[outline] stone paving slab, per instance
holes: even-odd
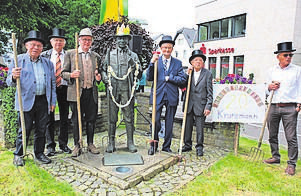
[[[46,165],[39,165],[59,180],[69,183],[78,191],[84,195],[98,195],[102,196],[113,195],[121,196],[130,195],[165,195],[175,191],[194,179],[218,160],[224,157],[229,151],[229,150],[211,146],[204,146],[204,157],[198,157],[196,155],[195,150],[187,153],[183,153],[185,161],[176,164],[171,161],[176,161],[176,153],[169,153],[171,162],[169,163],[163,163],[165,160],[161,163],[166,166],[160,168],[158,165],[150,168],[151,171],[147,174],[146,169],[141,175],[122,179],[105,172],[102,172],[94,167],[81,163],[70,158],[70,155],[60,154],[52,158],[53,163]],[[144,142],[150,139],[143,135],[135,135],[135,144],[140,147],[140,146],[147,147]],[[101,148],[101,140],[102,136],[108,134],[106,133],[95,134],[95,143],[97,147]],[[177,152],[179,140],[173,139],[171,148],[173,152]],[[119,137],[120,145],[126,144],[126,138]],[[121,181],[124,183],[121,187],[116,184],[116,181]],[[83,142],[87,138],[83,137]],[[129,185],[131,182],[132,186]]]

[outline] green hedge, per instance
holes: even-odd
[[[6,131],[5,138],[5,142],[10,146],[14,146],[16,141],[18,128],[17,117],[18,117],[17,112],[14,108],[15,102],[15,94],[16,88],[14,87],[6,87],[8,88],[1,89],[0,92],[0,109],[3,114],[4,126]]]

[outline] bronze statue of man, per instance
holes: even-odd
[[[109,97],[109,111],[108,115],[109,121],[109,128],[108,133],[109,139],[109,143],[107,147],[106,152],[111,153],[116,151],[115,143],[116,125],[118,118],[118,113],[120,107],[123,114],[123,120],[125,121],[127,134],[127,146],[129,151],[133,153],[138,151],[134,144],[133,134],[134,132],[134,104],[135,100],[134,97],[137,79],[140,79],[142,72],[140,63],[137,54],[131,51],[128,47],[129,40],[131,39],[130,31],[129,27],[122,26],[118,27],[115,37],[117,45],[117,48],[111,51],[108,51],[103,65],[102,78],[107,87],[107,94]]]

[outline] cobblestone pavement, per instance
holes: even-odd
[[[205,146],[204,151],[204,156],[198,159],[194,150],[188,153],[183,153],[186,160],[178,164],[173,165],[166,170],[159,173],[151,179],[147,181],[143,181],[136,186],[127,190],[123,190],[116,186],[108,183],[99,177],[100,173],[93,172],[77,165],[76,163],[68,162],[63,160],[71,155],[59,154],[51,158],[53,162],[47,165],[39,165],[44,169],[54,176],[58,180],[66,182],[70,184],[78,191],[84,195],[117,196],[121,195],[144,196],[153,196],[164,195],[175,191],[193,179],[207,169],[218,160],[225,156],[228,152],[228,150],[210,146]],[[142,145],[146,145],[147,137],[141,134],[138,134],[134,136],[135,138],[135,143],[137,146]],[[97,147],[101,145],[102,137],[108,133],[95,134],[95,143]],[[179,140],[173,138],[172,147],[173,152],[177,152]],[[85,136],[82,141],[86,141]],[[118,130],[119,133],[124,130]],[[73,141],[70,141],[70,147]],[[119,141],[122,141],[122,137]]]

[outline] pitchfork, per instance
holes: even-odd
[[[264,152],[260,149],[261,147],[262,142],[265,129],[266,125],[267,119],[269,112],[272,100],[274,94],[274,90],[272,90],[271,93],[270,100],[268,104],[267,110],[266,111],[264,120],[260,135],[258,142],[258,145],[256,149],[256,147],[252,147],[249,154],[249,160],[253,160],[254,161],[258,160],[262,160],[264,156]]]

